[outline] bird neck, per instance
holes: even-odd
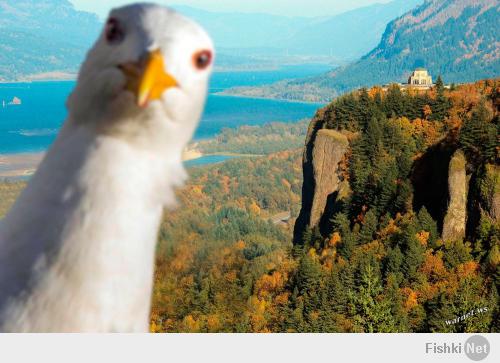
[[[31,320],[40,323],[41,331],[49,325],[56,330],[67,331],[87,323],[90,331],[114,330],[127,331],[136,329],[120,326],[120,320],[145,324],[149,311],[157,233],[164,208],[175,205],[174,187],[182,183],[184,176],[180,157],[160,158],[148,150],[137,149],[118,139],[106,136],[96,137],[84,129],[63,133],[46,156],[39,169],[5,221],[8,228],[0,229],[0,248],[2,239],[16,244],[10,256],[16,262],[7,264],[16,268],[6,272],[0,279],[0,289],[12,296],[28,290],[29,300],[24,302],[22,314],[29,314]],[[58,314],[57,322],[51,323],[44,319]],[[105,326],[101,326],[102,316],[106,317]],[[137,320],[130,319],[131,314],[137,316]]]

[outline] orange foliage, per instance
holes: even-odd
[[[191,315],[189,315],[184,318],[182,323],[185,331],[188,332],[192,333],[199,332],[200,328],[200,323]]]
[[[336,231],[328,241],[327,245],[329,246],[327,247],[335,247],[341,242],[341,238],[340,233],[337,232]]]
[[[409,311],[417,306],[418,306],[417,293],[413,290],[410,288],[406,287],[401,289],[401,292],[405,300],[404,301],[404,307],[405,311]]]
[[[416,238],[423,246],[427,246],[430,235],[430,233],[426,231],[422,231],[416,234]]]
[[[390,219],[388,225],[384,228],[380,230],[379,235],[381,239],[384,239],[396,233],[400,232],[400,228],[398,227],[396,222],[394,219]]]
[[[425,118],[427,121],[432,114],[432,110],[430,106],[429,105],[425,105],[422,110]]]
[[[220,328],[221,326],[219,317],[217,315],[213,314],[214,315],[209,315],[207,318],[207,330],[210,332],[217,332]]]
[[[466,278],[468,277],[477,275],[477,274],[479,270],[479,264],[475,261],[469,261],[464,263],[457,266],[456,270],[456,274],[458,278]]]
[[[425,259],[421,267],[420,266],[420,271],[426,275],[428,280],[432,282],[436,282],[447,278],[448,272],[443,262],[441,254],[434,255],[431,250],[426,251]]]
[[[257,216],[261,214],[261,209],[258,204],[254,201],[252,199],[252,201],[249,207],[249,212]]]
[[[255,286],[255,290],[258,296],[262,298],[268,296],[272,293],[282,290],[287,280],[287,274],[283,275],[280,271],[276,271],[269,275],[264,275],[256,282]]]

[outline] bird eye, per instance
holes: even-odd
[[[114,45],[118,44],[123,41],[123,40],[125,36],[125,32],[123,28],[118,20],[114,18],[110,18],[107,22],[105,30],[105,34],[107,42],[110,44]]]
[[[207,50],[203,50],[198,52],[193,55],[193,62],[195,67],[200,70],[203,70],[207,68],[211,65],[213,56],[211,51]]]

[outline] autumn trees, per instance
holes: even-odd
[[[498,85],[496,81],[480,82],[474,86],[457,87],[453,92],[445,90],[442,80],[438,79],[436,87],[426,94],[403,93],[398,87],[392,87],[385,93],[379,89],[364,90],[344,96],[324,109],[325,127],[358,132],[352,143],[349,166],[350,197],[343,201],[343,208],[331,221],[333,232],[331,236],[319,236],[314,228],[304,234],[302,260],[309,260],[307,265],[299,264],[299,270],[311,265],[311,256],[318,256],[315,263],[323,268],[319,290],[302,294],[299,287],[295,301],[302,302],[293,310],[303,309],[302,325],[309,329],[314,329],[308,322],[309,312],[305,307],[310,296],[317,306],[318,296],[331,296],[337,306],[319,305],[318,312],[332,311],[331,321],[321,328],[336,331],[394,332],[399,331],[496,331],[498,324],[498,273],[499,227],[487,210],[491,210],[491,201],[499,186],[498,159]],[[439,140],[446,139],[450,147],[463,149],[468,159],[468,172],[471,177],[468,236],[466,240],[442,241],[437,223],[424,207],[414,211],[412,201],[414,192],[410,177],[415,159]],[[453,319],[465,315],[467,319],[457,321]],[[428,188],[432,188],[432,180],[428,180]],[[331,256],[328,262],[322,256]],[[339,242],[331,245],[332,238]],[[350,276],[343,279],[337,276]]]
[[[350,194],[331,220],[331,233],[325,237],[318,228],[305,229],[302,244],[291,246],[291,227],[300,203],[301,151],[285,152],[257,158],[233,160],[220,165],[192,170],[192,181],[179,196],[186,208],[166,216],[161,231],[151,327],[153,331],[176,332],[498,332],[500,328],[499,292],[500,286],[500,230],[494,204],[500,183],[498,137],[499,81],[484,81],[447,90],[438,79],[436,88],[426,93],[405,94],[394,86],[386,92],[379,88],[364,90],[343,96],[322,110],[324,127],[347,131],[352,135],[351,150],[343,176],[349,181]],[[416,160],[432,146],[444,139],[453,150],[461,148],[466,156],[470,187],[469,223],[467,237],[462,240],[444,241],[434,211],[412,204],[415,192],[410,177]],[[279,226],[268,221],[272,214],[292,210],[292,223]],[[225,143],[237,145],[228,139]]]

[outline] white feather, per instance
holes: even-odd
[[[199,47],[213,47],[207,35],[196,25],[166,8],[141,4],[116,10],[113,14],[127,22],[131,40],[119,49],[110,49],[100,38],[82,68],[75,91],[68,102],[69,117],[57,139],[29,184],[5,219],[0,222],[0,331],[15,332],[143,332],[148,331],[156,239],[164,207],[175,207],[174,188],[183,184],[186,176],[181,160],[182,150],[191,137],[199,120],[205,101],[209,72],[202,75],[192,68],[192,64],[182,65]],[[132,94],[122,91],[124,80],[115,64],[135,58],[151,39],[172,62],[168,69],[179,81],[181,89],[167,91],[160,100],[143,110],[133,106]]]

